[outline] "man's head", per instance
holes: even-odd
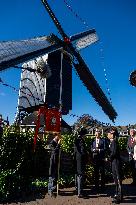
[[[95,132],[95,137],[100,138],[101,134],[101,131],[97,129]]]
[[[136,134],[136,130],[134,129],[130,129],[130,136],[133,136],[133,138]]]
[[[107,136],[109,140],[113,140],[113,134],[110,132],[109,131]]]
[[[111,139],[118,138],[119,136],[119,135],[118,131],[116,127],[112,127],[108,134],[108,138]]]

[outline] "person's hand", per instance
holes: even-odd
[[[58,144],[62,143],[61,142],[61,139],[59,139]]]
[[[99,152],[99,150],[100,149],[97,148],[93,149],[93,152]]]
[[[107,162],[108,160],[108,158],[105,158],[104,161]]]

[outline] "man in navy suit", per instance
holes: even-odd
[[[100,185],[101,183],[101,188],[104,188],[105,186],[105,147],[106,149],[105,144],[105,139],[101,138],[101,132],[100,130],[96,130],[95,135],[95,139],[92,141],[91,146],[92,157],[93,159],[94,170],[95,186],[96,190],[99,190],[99,180],[101,174],[101,178]]]

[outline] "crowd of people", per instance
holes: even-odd
[[[119,136],[118,132],[116,128],[112,127],[109,131],[106,138],[101,138],[101,131],[96,128],[95,134],[95,138],[91,141],[90,146],[90,150],[89,155],[91,155],[92,161],[94,168],[94,176],[95,190],[98,191],[100,189],[104,190],[105,186],[105,163],[108,159],[111,165],[111,169],[115,185],[115,193],[113,199],[114,203],[120,203],[122,200],[122,169],[121,171],[122,165],[122,161],[120,153],[120,149],[118,140]],[[75,179],[75,186],[78,197],[84,197],[85,170],[88,159],[87,157],[88,155],[85,144],[85,137],[88,131],[84,128],[81,128],[76,137],[74,144],[74,157]],[[49,174],[48,193],[52,196],[56,187],[59,173],[60,159],[61,138],[60,134],[56,133],[53,139],[50,143],[50,147],[51,153],[50,161]],[[130,165],[132,172],[133,184],[136,185],[136,132],[134,129],[130,129],[130,134],[127,145],[128,157]]]

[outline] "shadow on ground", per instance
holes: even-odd
[[[10,199],[2,201],[0,199],[0,204],[4,204],[2,203],[6,204],[8,203],[9,204],[16,203],[20,203],[18,202],[23,203],[34,201],[36,201],[38,199],[44,199],[47,192],[47,189],[42,189],[44,190],[37,190],[25,192],[23,192],[19,194],[17,192],[16,198],[14,195],[14,198],[10,197]]]
[[[92,198],[110,197],[112,198],[114,196],[115,190],[115,185],[113,184],[110,184],[106,185],[104,189],[95,190],[95,187],[93,186],[89,186],[84,189],[84,194],[83,198],[87,199]],[[134,186],[130,184],[123,184],[122,188],[123,192],[123,199],[122,203],[132,203],[136,204],[136,186]],[[74,188],[73,189],[64,191],[62,189],[59,195],[62,196],[73,196],[77,193],[76,192]]]
[[[105,189],[95,190],[95,187],[93,186],[87,186],[84,190],[84,195],[83,199],[89,199],[89,201],[87,203],[92,200],[94,200],[93,204],[99,200],[99,203],[103,204],[103,201],[105,201],[104,203],[105,205],[110,203],[108,202],[113,201],[109,198],[113,196],[115,191],[115,187],[114,184],[107,184],[105,187]],[[47,196],[47,189],[43,189],[45,190],[35,190],[30,192],[24,193],[20,196],[15,200],[11,200],[7,202],[9,203],[7,204],[18,203],[20,202],[22,205],[27,203],[34,204],[38,199],[38,204],[40,205],[40,200],[42,205],[46,195],[46,200],[47,202],[47,197],[49,201],[50,201],[50,197],[48,197]],[[130,180],[126,180],[126,181],[127,182],[123,183],[123,199],[122,204],[136,204],[136,186],[132,186],[130,183],[132,182]],[[76,192],[74,187],[70,188],[68,188],[60,189],[59,193],[59,197],[57,197],[58,203],[62,201],[60,200],[64,200],[65,202],[65,197],[69,200],[73,201],[71,204],[74,202],[74,204],[78,203],[78,201],[75,201]]]

